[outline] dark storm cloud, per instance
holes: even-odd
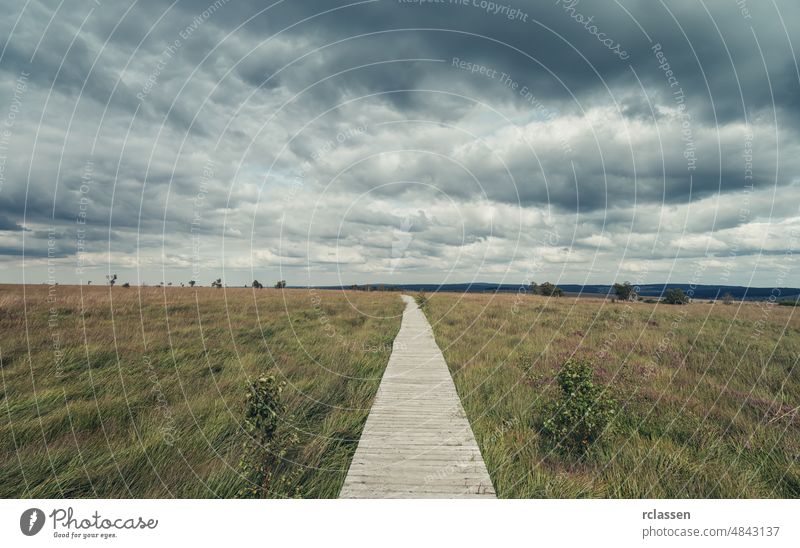
[[[719,124],[788,115],[798,107],[798,78],[783,24],[791,31],[799,8],[787,2],[757,10],[749,20],[727,2],[710,3],[708,13],[693,2],[673,2],[667,5],[644,2],[626,3],[629,14],[605,2],[516,3],[529,17],[527,21],[511,21],[471,5],[419,4],[386,1],[352,5],[346,2],[286,2],[258,15],[262,5],[238,3],[223,12],[217,23],[231,28],[254,16],[241,30],[258,42],[280,32],[280,39],[305,42],[305,51],[324,48],[293,66],[285,77],[291,89],[313,88],[295,100],[315,112],[354,96],[384,92],[380,98],[408,115],[444,120],[461,117],[472,102],[450,98],[449,105],[432,101],[431,94],[396,90],[435,89],[494,104],[512,101],[516,95],[504,92],[500,83],[451,69],[454,56],[507,75],[520,85],[528,85],[551,112],[576,113],[599,103],[618,104],[621,116],[656,121],[664,116],[651,102],[677,108],[673,92],[678,89],[691,118],[692,146],[705,150],[689,174],[678,150],[665,162],[640,160],[635,174],[631,154],[622,154],[585,141],[575,152],[578,186],[569,170],[550,173],[556,186],[546,191],[542,180],[530,180],[521,194],[525,204],[549,199],[562,208],[602,208],[613,202],[666,200],[673,203],[740,188],[740,167],[727,161],[742,149],[742,143],[720,143],[711,132]],[[238,73],[251,85],[261,85],[281,64],[263,56],[255,60],[246,57]],[[574,20],[575,13],[593,17],[593,24],[631,53],[631,66],[597,43],[597,38]],[[788,181],[770,172],[770,152],[764,152],[755,185],[784,184]],[[386,63],[409,58],[441,59],[445,65],[427,62]],[[316,85],[324,77],[365,65],[371,65]],[[495,195],[502,199],[516,199],[498,184]],[[681,134],[671,134],[665,146],[680,144]],[[431,170],[438,184],[448,186],[443,173]],[[202,3],[180,4],[188,12],[202,7]],[[458,196],[463,186],[453,183],[447,190]],[[519,167],[528,172],[536,166],[530,161]],[[636,76],[646,85],[643,95]],[[635,196],[632,180],[638,178]],[[699,132],[710,129],[701,140]],[[609,161],[600,166],[601,155]]]
[[[13,231],[22,230],[22,226],[18,223],[13,221],[6,216],[0,214],[0,231]]]
[[[237,2],[225,7],[216,22],[232,29],[250,17],[254,18],[241,29],[257,40],[265,39],[265,32],[304,36],[316,47],[347,39],[330,50],[328,61],[346,67],[375,61],[377,57],[393,58],[412,57],[461,58],[481,63],[536,83],[537,94],[562,103],[570,92],[580,97],[598,92],[605,94],[603,84],[636,86],[628,65],[601,44],[585,27],[594,25],[604,36],[623,46],[638,74],[649,84],[663,84],[663,75],[657,64],[651,47],[659,43],[687,94],[703,108],[697,113],[709,119],[724,121],[741,117],[744,109],[753,110],[773,107],[797,109],[800,87],[787,36],[797,35],[799,5],[786,0],[753,7],[750,18],[745,18],[735,4],[723,1],[707,2],[702,6],[692,0],[665,3],[640,0],[623,3],[625,11],[619,5],[599,0],[528,2],[508,2],[528,15],[527,21],[513,20],[484,11],[469,1],[463,7],[454,3],[425,4],[390,1],[355,3],[344,0],[311,0],[299,2],[283,2],[265,11],[262,2]],[[399,79],[396,73],[352,74],[346,85],[361,85],[369,89],[381,88],[381,83],[396,84]],[[402,84],[411,87],[439,69],[422,65],[403,71]],[[188,14],[200,9],[206,4],[202,0],[179,4]],[[575,16],[593,17],[589,25],[576,22]],[[655,85],[664,94],[668,87]]]
[[[400,241],[410,240],[407,262],[391,268],[422,268],[425,257],[445,263],[462,251],[476,269],[487,246],[491,265],[512,261],[515,242],[521,237],[529,249],[537,244],[531,233],[558,222],[561,241],[582,250],[620,248],[633,227],[643,239],[629,249],[647,258],[650,232],[671,246],[657,255],[666,258],[678,243],[698,254],[704,231],[724,231],[714,249],[748,237],[747,250],[758,250],[759,221],[793,219],[798,211],[786,205],[796,195],[800,160],[800,138],[793,122],[800,111],[800,79],[789,38],[799,34],[800,6],[787,0],[750,5],[746,16],[733,1],[558,0],[505,2],[509,10],[489,12],[478,2],[417,3],[396,1],[301,0],[275,3],[235,0],[126,1],[65,4],[8,2],[0,26],[9,39],[0,62],[0,80],[9,91],[21,71],[30,75],[11,134],[0,195],[0,246],[8,256],[22,244],[13,239],[23,223],[36,229],[28,249],[42,258],[43,226],[56,225],[64,238],[73,238],[84,206],[88,251],[127,254],[159,248],[184,268],[199,246],[206,261],[218,261],[217,241],[246,257],[252,233],[264,263],[316,261],[332,269],[337,244],[345,262],[366,270],[383,268]],[[700,201],[708,207],[680,219],[679,212]],[[5,95],[1,118],[15,99]],[[556,218],[544,223],[545,209]],[[59,248],[70,255],[73,243]]]

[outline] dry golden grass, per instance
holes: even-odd
[[[286,290],[90,287],[0,286],[1,375],[0,440],[0,497],[232,497],[244,484],[238,468],[243,438],[241,423],[246,381],[271,370],[288,382],[284,395],[290,414],[283,427],[297,433],[300,439],[276,474],[297,478],[296,485],[308,497],[337,497],[399,327],[402,304],[396,294]]]
[[[0,374],[2,403],[0,425],[0,497],[96,496],[101,497],[232,497],[245,483],[237,468],[244,434],[240,429],[245,381],[270,370],[289,382],[285,395],[290,414],[283,426],[301,437],[277,472],[310,498],[337,496],[399,327],[402,304],[397,294],[292,290],[87,287],[0,286]],[[441,294],[432,296],[424,307],[447,360],[499,495],[507,497],[795,497],[800,496],[800,381],[797,367],[800,354],[800,323],[795,308],[695,303],[687,306],[612,303],[591,299],[549,299],[534,296]],[[622,408],[615,430],[581,460],[556,451],[540,430],[557,393],[552,378],[571,354],[592,358],[598,379],[611,390]]]
[[[499,496],[512,497],[800,497],[800,319],[797,308],[754,304],[734,305],[698,303],[682,306],[606,302],[598,299],[550,299],[538,296],[435,294],[425,308],[448,363]],[[607,436],[582,460],[556,451],[540,430],[557,396],[554,375],[571,354],[593,360],[597,379],[606,385],[622,406],[615,433]]]

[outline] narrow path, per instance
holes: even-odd
[[[393,350],[339,498],[440,498],[495,497],[494,489],[441,351],[435,341],[430,324],[411,296],[402,295],[406,305],[400,330],[394,342]]]

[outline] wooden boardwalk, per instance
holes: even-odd
[[[495,492],[441,351],[435,341],[430,324],[411,296],[402,295],[406,305],[400,330],[395,340],[393,350],[339,498],[495,498]]]

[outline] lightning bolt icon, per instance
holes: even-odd
[[[34,509],[30,514],[29,530],[30,532],[33,528],[33,527],[37,520],[37,513]]]

